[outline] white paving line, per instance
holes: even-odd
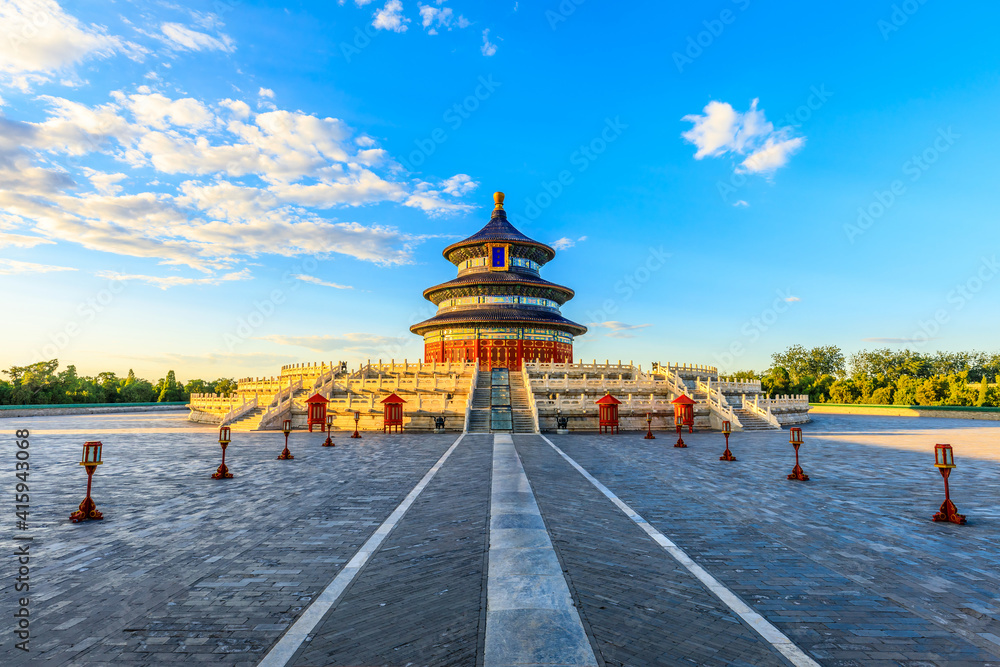
[[[484,667],[520,665],[561,665],[579,667],[597,667],[597,662],[521,463],[510,435],[494,435],[492,471]]]
[[[402,518],[416,499],[440,469],[444,463],[465,437],[464,432],[428,471],[425,475],[337,575],[334,579],[306,609],[275,645],[258,664],[258,667],[283,667],[290,661],[309,635],[323,619],[326,614],[339,600],[346,589],[389,534]]]
[[[666,551],[697,578],[716,596],[786,658],[798,667],[820,667],[819,663],[811,658],[785,635],[688,556],[685,552],[654,527],[546,437],[539,435],[547,443],[606,497],[611,501]]]

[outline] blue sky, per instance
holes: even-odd
[[[508,213],[524,233],[561,250],[542,275],[577,290],[563,314],[592,328],[575,342],[577,357],[708,363],[730,370],[767,367],[771,353],[793,344],[838,345],[847,352],[884,345],[921,350],[994,349],[1000,311],[995,154],[999,146],[1000,64],[993,32],[1000,10],[994,3],[849,2],[815,7],[753,0],[680,3],[354,1],[336,3],[204,2],[97,2],[82,5],[0,0],[0,287],[6,319],[0,367],[57,357],[87,373],[131,368],[153,380],[174,368],[182,378],[273,374],[281,363],[327,359],[418,358],[423,344],[407,327],[430,314],[420,291],[455,275],[439,251],[488,222],[494,189],[506,192]]]

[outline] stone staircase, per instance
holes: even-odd
[[[476,385],[473,389],[471,400],[471,409],[468,429],[469,433],[490,433],[491,375],[487,370],[479,373]]]
[[[738,408],[734,407],[733,410],[742,425],[744,431],[776,430],[780,430],[768,422],[749,410],[742,408]]]
[[[229,425],[232,431],[252,431],[257,429],[264,414],[266,408],[262,407],[257,407],[231,423]]]
[[[476,386],[473,390],[468,432],[473,433],[507,432],[520,433],[535,433],[534,421],[529,405],[527,393],[521,371],[509,371],[507,384],[492,385],[492,372],[486,371],[479,374]],[[496,429],[492,423],[493,409],[501,413],[506,410],[510,411],[512,429]]]
[[[514,433],[534,433],[535,429],[533,416],[529,404],[522,371],[511,371],[509,375],[510,381],[510,403],[512,412]]]
[[[239,419],[231,423],[230,427],[232,431],[237,432],[254,431],[259,429],[263,417],[268,408],[276,405],[273,400],[270,405],[256,408]],[[303,400],[311,395],[310,390],[304,387],[295,391],[293,395],[293,400]]]

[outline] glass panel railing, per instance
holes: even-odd
[[[497,431],[500,430],[513,431],[512,414],[509,408],[493,408],[491,411],[491,430]]]
[[[491,390],[491,406],[510,406],[511,404],[509,387],[505,386],[494,386]]]

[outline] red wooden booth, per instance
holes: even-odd
[[[689,433],[693,433],[693,427],[694,417],[693,408],[695,401],[690,398],[684,394],[673,400],[675,421],[680,418],[682,424],[686,425],[689,429]]]
[[[604,433],[608,432],[617,433],[619,426],[619,418],[618,407],[622,402],[609,394],[595,401],[599,408],[599,432]]]
[[[319,425],[321,431],[325,428],[327,406],[329,400],[317,393],[306,400],[308,408],[308,426],[309,432],[312,432],[314,423]]]
[[[384,422],[383,431],[392,432],[392,428],[396,426],[397,432],[401,432],[403,423],[403,404],[406,402],[396,394],[394,393],[382,400],[384,406]]]

